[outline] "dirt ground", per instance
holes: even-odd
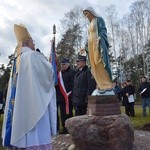
[[[132,150],[150,150],[150,133],[149,131],[135,130],[135,139]],[[55,136],[52,141],[54,142],[52,142],[53,146],[53,150],[68,150],[69,146],[74,143],[72,142],[71,137],[69,134],[59,134]]]

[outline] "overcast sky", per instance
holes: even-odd
[[[88,6],[92,6],[98,13],[102,13],[100,15],[105,17],[105,9],[112,4],[116,6],[117,11],[118,11],[120,16],[122,16],[128,12],[129,12],[129,8],[132,3],[136,1],[134,0],[28,0],[1,0],[0,3],[0,64],[5,63],[3,64],[7,64],[9,60],[8,61],[8,56],[13,53],[15,48],[17,44],[13,29],[14,25],[15,24],[19,24],[21,23],[25,25],[28,29],[32,37],[35,41],[36,47],[37,48],[41,49],[44,54],[48,56],[50,49],[50,40],[51,40],[53,36],[52,31],[53,25],[54,23],[57,27],[60,23],[60,19],[64,18],[64,14],[73,9],[75,5],[78,5],[84,8]],[[58,31],[56,35],[59,35]],[[59,39],[56,39],[56,43],[57,41]]]

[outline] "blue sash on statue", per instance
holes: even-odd
[[[4,141],[4,146],[10,146],[11,135],[12,125],[13,111],[15,98],[16,90],[17,77],[16,70],[16,57],[14,60],[14,64],[12,70],[12,74],[11,78],[12,78],[10,85],[11,83],[11,94],[10,99],[8,103],[9,103],[8,106],[8,110],[6,123],[6,127],[5,127],[6,129]]]

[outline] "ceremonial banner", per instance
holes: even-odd
[[[8,94],[11,94],[6,96],[9,98],[8,107],[8,109],[6,109],[7,113],[6,117],[5,115],[6,119],[6,123],[4,127],[5,128],[4,130],[3,145],[6,146],[10,146],[11,135],[12,125],[13,111],[15,99],[16,89],[17,78],[16,69],[16,59],[15,57],[14,62],[12,70],[11,80],[9,81],[12,81],[8,84],[12,84],[10,86],[10,93]]]
[[[67,93],[65,88],[63,80],[61,70],[58,75],[58,86],[61,92],[64,97],[66,106],[66,114],[69,114],[69,98],[68,98],[71,93],[71,91]]]
[[[57,63],[55,49],[55,42],[53,39],[51,42],[51,50],[49,62],[52,64],[54,70],[55,84],[56,86],[58,84],[58,80],[57,69]]]

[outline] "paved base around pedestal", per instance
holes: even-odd
[[[150,132],[146,131],[135,130],[134,134],[135,140],[133,146],[134,147],[130,150],[150,150]],[[67,134],[68,135],[64,134],[59,134],[55,136],[55,138],[54,136],[52,140],[53,150],[68,150],[68,149],[73,143],[71,136]]]

